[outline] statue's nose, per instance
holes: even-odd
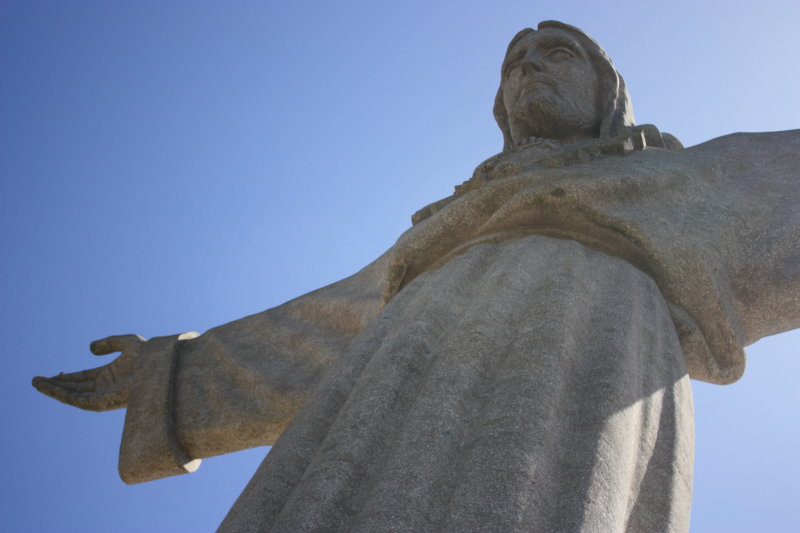
[[[527,53],[521,62],[521,66],[525,74],[532,72],[541,72],[543,69],[543,63],[541,54],[538,53],[538,51],[532,50]]]

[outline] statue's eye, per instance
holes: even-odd
[[[524,49],[516,52],[513,56],[509,58],[505,66],[502,70],[501,75],[504,77],[508,76],[513,71],[517,69],[520,65],[521,60],[524,58],[525,53]]]
[[[559,48],[554,48],[547,52],[548,59],[555,61],[563,61],[572,59],[576,56],[571,50],[561,47],[557,47]]]
[[[504,71],[503,74],[504,77],[509,77],[515,74],[517,74],[521,71],[520,68],[521,65],[519,63],[515,63],[507,66]]]

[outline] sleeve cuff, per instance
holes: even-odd
[[[177,335],[152,338],[144,344],[139,352],[134,380],[130,391],[119,457],[119,474],[125,483],[134,484],[176,475],[194,472],[200,465],[201,459],[191,459],[178,444],[175,433],[174,406],[175,381],[180,357],[179,342],[199,336],[194,332]]]

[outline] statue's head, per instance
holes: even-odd
[[[531,137],[552,139],[565,144],[593,138],[611,137],[623,133],[626,127],[634,125],[633,109],[624,81],[603,49],[590,37],[575,27],[555,21],[547,21],[539,24],[538,29],[523,29],[511,40],[503,62],[500,87],[495,100],[494,114],[504,137],[504,151]]]

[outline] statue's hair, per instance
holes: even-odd
[[[588,35],[576,27],[556,21],[542,21],[536,29],[555,28],[568,32],[579,42],[593,64],[598,77],[601,118],[599,133],[599,138],[607,138],[622,134],[626,131],[626,127],[635,125],[632,103],[623,79],[604,50]],[[503,151],[508,151],[513,147],[508,120],[508,114],[503,101],[501,80],[501,86],[497,93],[493,109],[495,118],[502,132],[504,140]],[[525,36],[535,31],[529,27],[517,33],[508,46],[506,53],[506,58],[515,45]]]

